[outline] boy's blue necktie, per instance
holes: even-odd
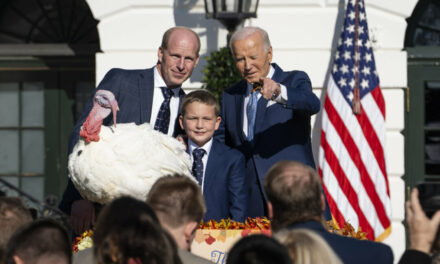
[[[258,97],[258,92],[254,92],[250,94],[250,95],[248,103],[246,107],[246,111],[248,123],[248,132],[247,137],[248,141],[252,142],[254,135],[255,122],[257,109]]]
[[[193,150],[192,155],[193,153],[193,162],[192,171],[193,175],[197,180],[200,186],[202,186],[203,178],[203,164],[202,159],[204,155],[206,152],[205,150],[201,148],[196,148],[198,149]]]
[[[170,100],[173,93],[171,89],[169,89],[166,87],[161,87],[162,92],[164,99],[164,100],[160,107],[155,124],[154,129],[166,134],[168,133],[168,131],[170,120]]]

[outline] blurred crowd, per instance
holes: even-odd
[[[206,211],[205,203],[199,186],[187,177],[179,175],[169,175],[161,178],[154,184],[144,202],[130,197],[120,197],[103,207],[97,218],[93,235],[93,247],[72,254],[72,231],[69,226],[48,217],[33,217],[30,211],[21,198],[2,195],[0,199],[0,262],[9,264],[34,263],[116,263],[121,264],[174,263],[212,263],[193,254],[190,247],[196,230]],[[331,233],[324,228],[322,216],[325,204],[323,200],[319,176],[312,168],[300,163],[285,160],[274,165],[266,175],[264,185],[268,198],[269,215],[272,222],[272,236],[260,235],[250,235],[239,240],[229,252],[225,263],[393,263],[394,259],[389,247],[381,243],[356,239]],[[418,200],[418,190],[414,189],[406,206],[406,221],[409,238],[409,247],[400,259],[398,263],[432,263],[433,252],[440,242],[435,240],[440,222],[440,210],[429,219],[423,211]]]

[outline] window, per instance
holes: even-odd
[[[38,199],[42,200],[44,191],[44,93],[43,83],[39,82],[7,82],[5,83],[0,83],[0,147],[0,177]]]

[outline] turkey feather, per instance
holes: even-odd
[[[73,183],[83,197],[91,201],[105,204],[113,199],[123,195],[129,195],[144,201],[151,187],[157,179],[163,176],[176,173],[185,175],[194,180],[191,174],[191,164],[189,155],[186,153],[184,145],[174,138],[156,131],[148,124],[137,125],[133,123],[122,123],[112,127],[102,126],[99,135],[99,141],[92,141],[88,144],[82,137],[78,142],[69,157],[68,170]]]

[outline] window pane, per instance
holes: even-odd
[[[436,81],[430,81],[426,83],[425,96],[425,123],[427,127],[432,128],[440,128],[440,111],[438,111],[438,102],[440,102],[440,82]]]
[[[14,176],[2,176],[4,177],[0,177],[3,180],[16,187],[18,187],[19,183],[19,178]],[[6,193],[6,196],[18,196],[17,192],[4,185],[3,183],[0,183],[0,190],[1,190]]]
[[[424,9],[423,13],[416,23],[416,29],[412,38],[415,46],[421,45],[428,46],[438,46],[440,43],[440,9],[438,4],[431,3]],[[420,9],[416,10],[420,12]]]
[[[255,12],[256,12],[256,6],[257,8],[256,0],[244,0],[242,6],[243,4],[243,9],[241,9],[245,12],[250,12],[248,13]]]
[[[22,190],[34,198],[38,199],[39,201],[43,201],[44,193],[44,178],[42,177],[22,177]]]
[[[18,167],[19,169],[18,162],[18,148],[19,144],[18,131],[16,130],[0,130],[0,174],[14,173],[18,173]]]
[[[440,131],[430,131],[425,133],[425,173],[429,175],[440,175]]]
[[[44,135],[43,131],[39,130],[24,130],[22,133],[22,170],[23,174],[30,173],[40,173],[40,174],[44,172]]]
[[[438,5],[433,3],[430,3],[426,9],[423,15],[420,20],[420,25],[424,26],[428,26],[431,29],[435,29],[440,30],[440,9]]]
[[[35,126],[40,127],[44,126],[44,88],[43,83],[39,82],[34,82],[30,83],[23,83],[22,100],[22,126],[31,126],[31,127]]]
[[[19,103],[18,99],[19,83],[0,83],[0,127],[17,127],[19,118],[18,112],[19,113],[18,109]]]

